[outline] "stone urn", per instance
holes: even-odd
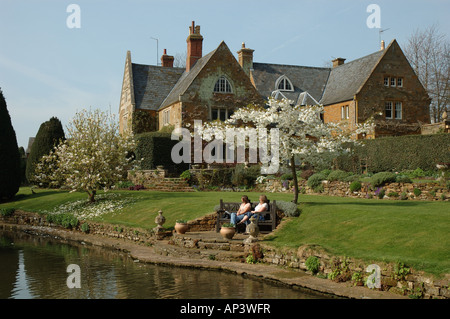
[[[189,227],[188,223],[185,221],[177,221],[174,228],[175,228],[175,231],[179,234],[185,234],[187,231]]]
[[[234,225],[232,224],[225,224],[221,226],[220,233],[224,238],[228,239],[232,239],[234,236],[236,232],[236,229]]]
[[[163,214],[162,210],[159,210],[158,214],[155,219],[155,223],[157,224],[157,227],[155,227],[155,231],[158,232],[160,232],[164,230],[163,226],[162,226],[165,222],[166,220],[164,216],[161,214]]]
[[[256,222],[255,224],[256,219],[253,215],[250,219],[250,223],[251,222],[247,227],[247,232],[248,232],[250,236],[248,238],[244,240],[244,243],[249,244],[247,243],[252,243],[257,241],[257,237],[259,233],[259,228],[257,224]]]

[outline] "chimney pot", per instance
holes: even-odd
[[[381,42],[381,50],[385,50],[385,42],[383,39]]]
[[[334,68],[338,66],[343,65],[346,59],[344,58],[337,58],[333,60],[332,59],[333,67]]]

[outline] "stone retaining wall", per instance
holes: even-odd
[[[425,275],[423,272],[412,269],[405,276],[399,276],[395,269],[397,265],[390,263],[383,263],[379,262],[369,263],[354,259],[340,256],[331,256],[318,247],[305,245],[296,250],[276,249],[267,245],[262,245],[263,255],[263,262],[307,271],[306,261],[311,255],[316,257],[320,260],[319,276],[326,277],[334,272],[336,276],[334,281],[347,281],[359,285],[366,283],[370,273],[366,272],[367,267],[372,264],[377,264],[380,268],[381,290],[414,297],[428,299],[432,298],[445,299],[450,298],[450,275],[447,275],[442,279],[437,280],[430,276]],[[358,273],[362,275],[362,280],[357,282],[351,278],[354,273]]]
[[[437,183],[389,183],[382,187],[385,191],[385,195],[384,199],[391,199],[400,200],[400,195],[405,192],[408,200],[442,200],[442,194],[448,202],[450,198],[450,190],[441,184]],[[362,198],[377,198],[377,197],[374,191],[370,189],[370,185],[367,183],[361,183],[362,187],[360,191],[354,192],[350,192],[350,182],[345,182],[335,181],[331,182],[327,181],[322,181],[323,190],[320,194],[332,196]],[[269,179],[265,183],[257,185],[257,190],[263,192],[269,193],[280,192],[293,192],[293,186],[287,189],[283,187],[282,181],[274,179]],[[302,194],[319,194],[309,187],[306,180],[299,180],[299,192]],[[414,189],[420,189],[422,193],[418,196],[414,195]],[[399,196],[387,196],[391,193],[397,193]]]

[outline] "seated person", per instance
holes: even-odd
[[[235,213],[231,213],[230,222],[236,226],[238,222],[245,218],[247,213],[251,211],[251,205],[250,201],[246,195],[243,195],[241,199],[242,202],[237,212]]]
[[[254,211],[251,211],[246,214],[238,224],[244,223],[248,223],[247,220],[248,220],[253,216],[258,220],[264,220],[264,218],[263,214],[259,214],[266,211],[269,209],[268,200],[266,196],[262,194],[259,198],[259,204],[256,206]]]

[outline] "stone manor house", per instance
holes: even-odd
[[[185,127],[188,123],[192,125],[194,120],[208,121],[228,119],[236,108],[253,103],[264,105],[269,97],[293,100],[295,104],[306,105],[322,104],[324,108],[323,122],[345,122],[349,124],[360,123],[375,115],[376,127],[373,136],[361,136],[357,138],[371,138],[411,134],[421,134],[422,125],[430,123],[429,106],[431,100],[395,39],[386,48],[383,41],[379,51],[346,63],[344,58],[333,59],[333,67],[316,67],[259,63],[253,61],[253,50],[244,46],[238,51],[238,61],[234,56],[224,41],[214,50],[203,56],[202,49],[203,37],[200,32],[200,27],[192,22],[187,39],[187,56],[185,68],[174,67],[174,57],[167,54],[165,49],[161,59],[161,66],[137,64],[132,62],[130,50],[126,57],[119,113],[121,131],[130,124],[135,112],[148,112],[155,121],[154,126],[157,130],[169,125],[176,127]]]

